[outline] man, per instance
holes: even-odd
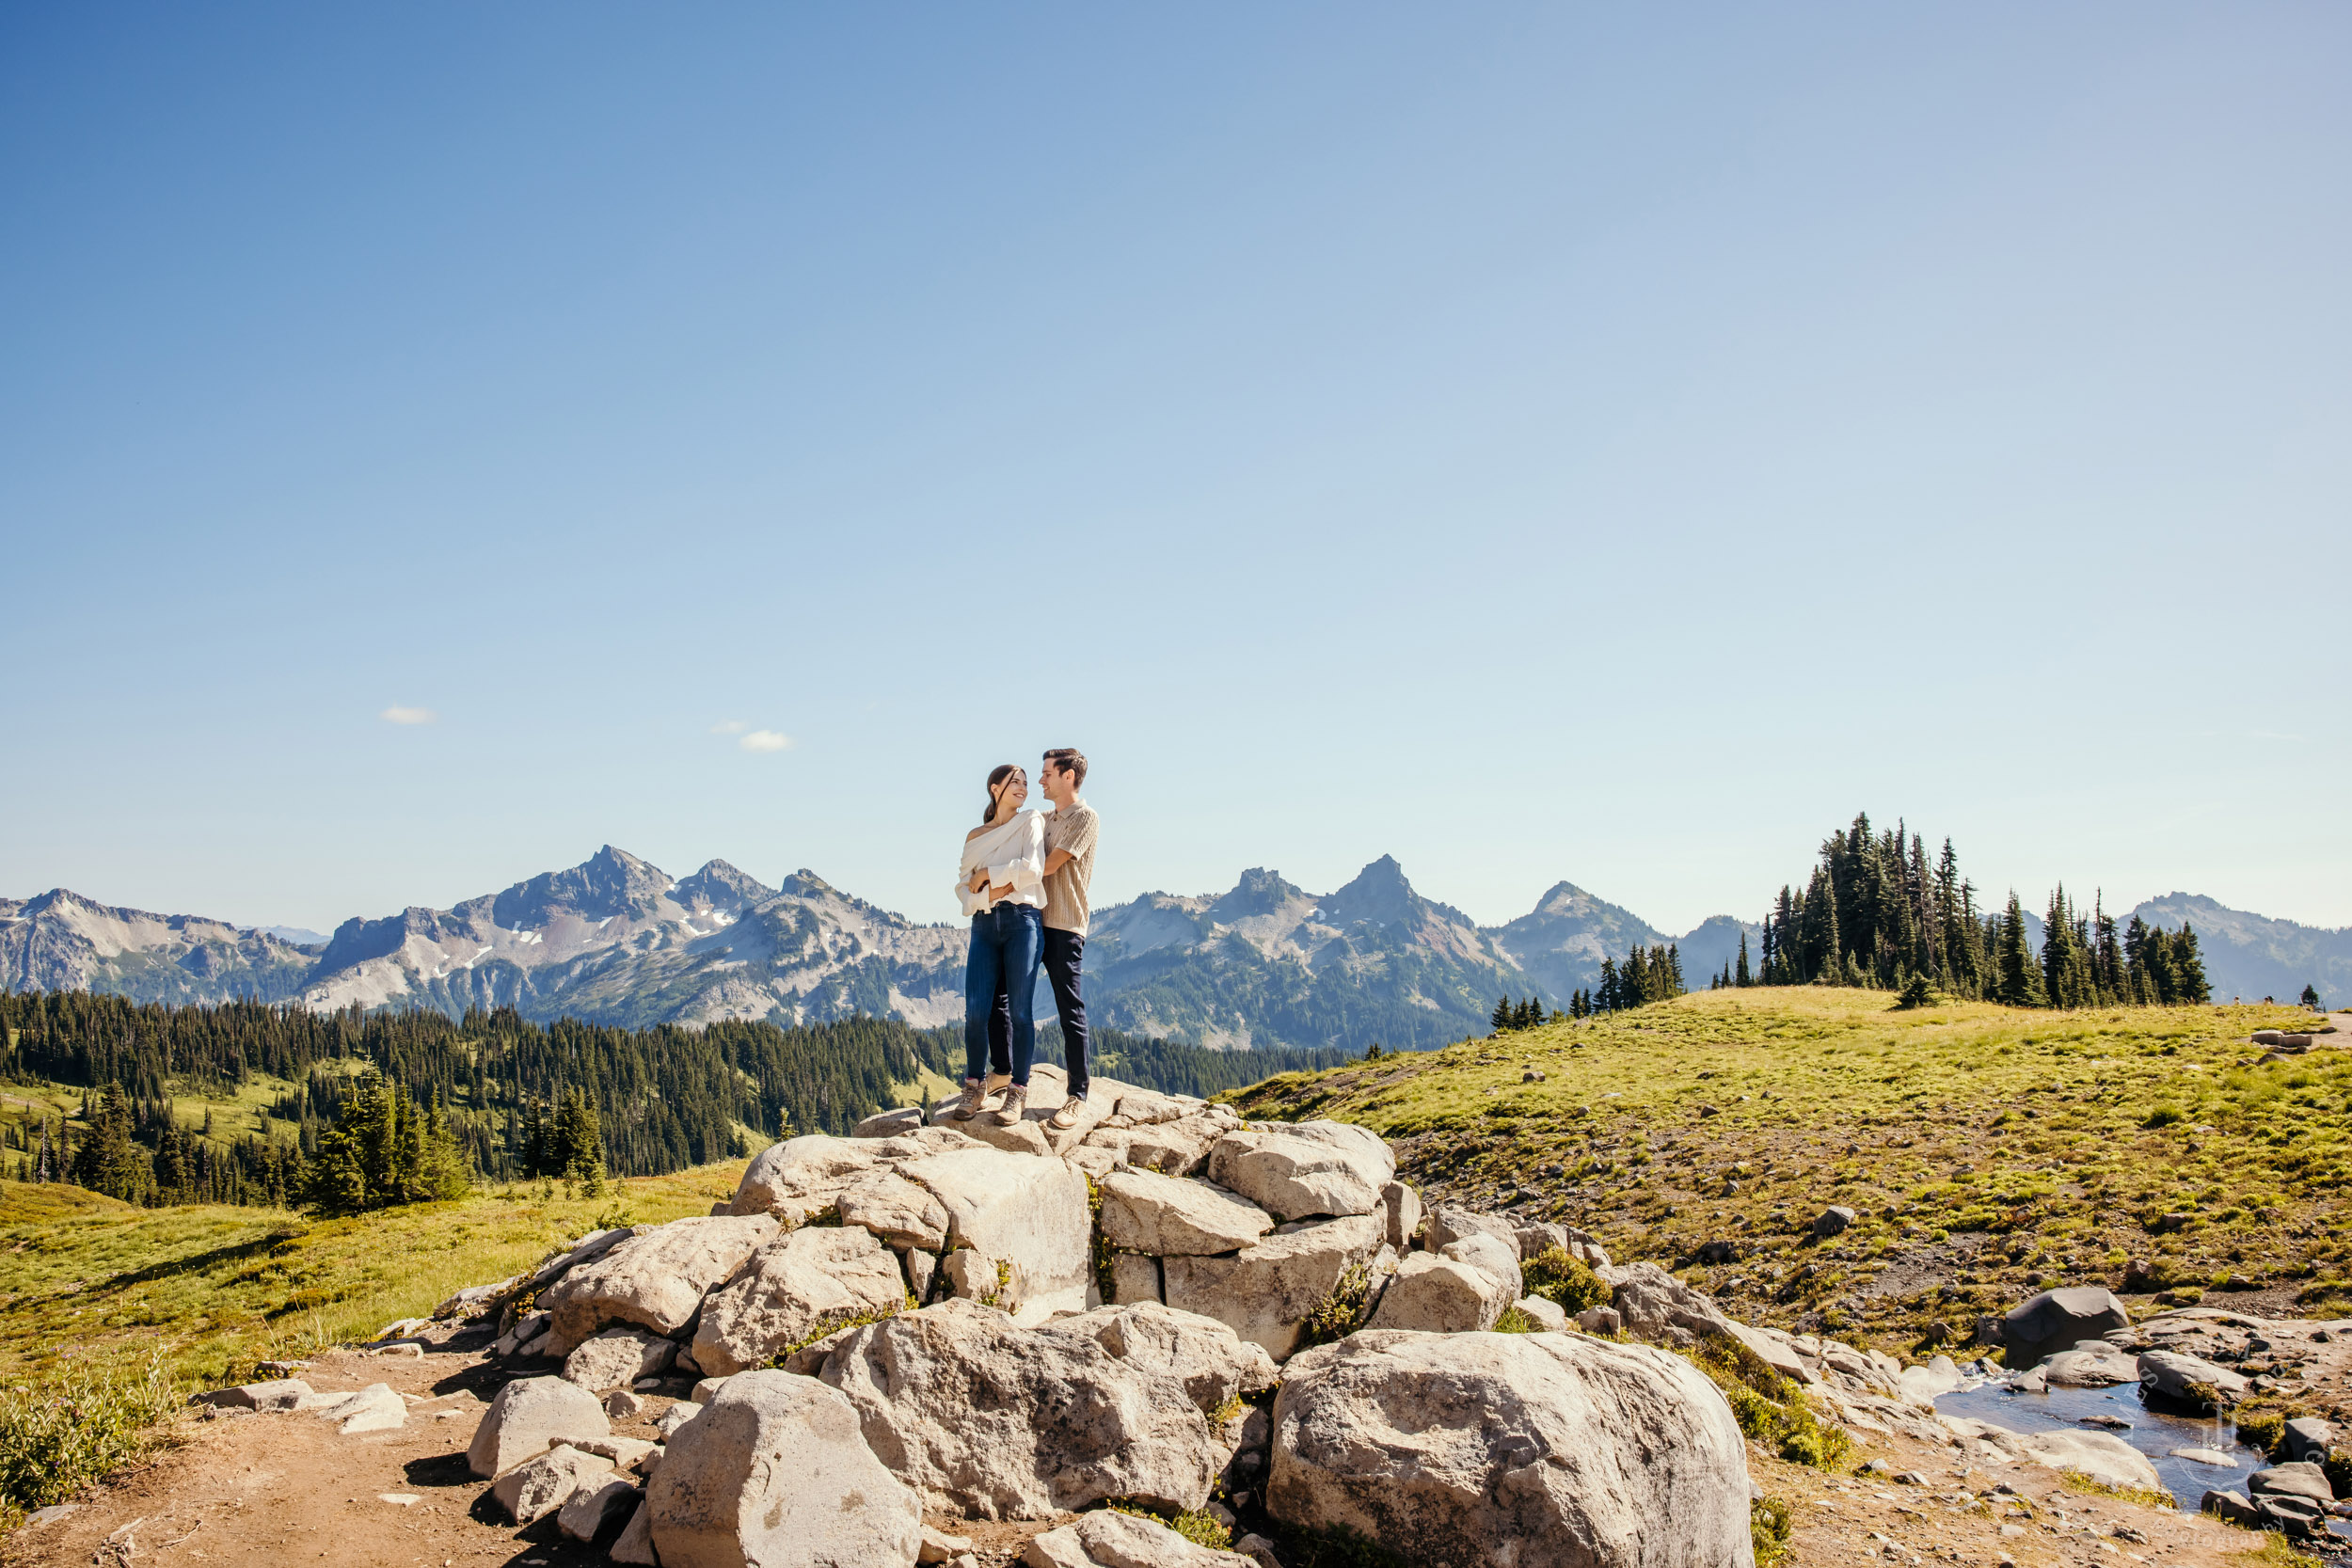
[[[1087,758],[1073,747],[1045,751],[1040,784],[1055,810],[1046,818],[1042,962],[1053,991],[1064,1043],[1068,1076],[1068,1097],[1048,1122],[1057,1131],[1074,1127],[1089,1092],[1089,1029],[1082,995],[1081,970],[1089,914],[1089,893],[1099,832],[1099,817],[1078,794],[1088,771]]]

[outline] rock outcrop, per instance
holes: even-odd
[[[611,1323],[635,1323],[662,1336],[675,1336],[694,1320],[706,1292],[729,1277],[760,1244],[777,1232],[778,1221],[765,1213],[739,1216],[712,1216],[679,1220],[621,1242],[594,1261],[573,1268],[543,1293],[539,1304],[552,1313],[552,1330],[567,1352]]]
[[[594,1394],[577,1384],[556,1376],[511,1381],[499,1390],[477,1428],[467,1455],[471,1474],[484,1479],[493,1478],[559,1444],[611,1437],[611,1426],[603,1406]]]
[[[2071,1287],[2042,1291],[2010,1310],[2003,1319],[2003,1338],[2010,1366],[2031,1367],[2042,1358],[2089,1342],[2103,1342],[2106,1333],[2130,1327],[2130,1316],[2121,1300],[2105,1289],[2097,1287]]]
[[[761,1366],[829,1322],[846,1323],[851,1316],[898,1310],[905,1303],[906,1289],[897,1258],[869,1230],[846,1226],[804,1227],[764,1243],[727,1283],[711,1292],[703,1306],[691,1354],[706,1375],[723,1376]]]
[[[1280,1360],[1297,1347],[1304,1320],[1335,1291],[1351,1266],[1369,1263],[1383,1244],[1386,1218],[1368,1212],[1271,1237],[1233,1254],[1215,1257],[1168,1257],[1161,1262],[1166,1305],[1218,1320]]]

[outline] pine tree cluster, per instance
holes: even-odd
[[[1717,986],[1824,984],[1902,990],[1920,976],[1945,994],[2025,1006],[2203,1004],[2211,995],[2193,928],[2168,933],[2135,917],[2121,931],[2096,897],[2090,913],[2080,911],[2060,887],[2052,894],[2038,953],[2021,901],[2013,892],[1999,913],[1979,911],[1976,884],[1962,876],[1948,837],[1931,870],[1920,835],[1899,829],[1874,834],[1866,814],[1829,836],[1804,889],[1784,886],[1763,923],[1761,967],[1751,975],[1744,935],[1737,972],[1717,975]]]

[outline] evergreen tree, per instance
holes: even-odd
[[[1511,1027],[1512,1010],[1511,1001],[1507,994],[1499,998],[1490,1018],[1491,1028],[1497,1033],[1504,1032]]]
[[[1753,986],[1747,936],[1743,927],[1740,934],[1737,958],[1737,966],[1733,983],[1739,988],[1744,989]]]
[[[2020,900],[2012,891],[2000,927],[1995,1000],[2012,1006],[2040,1006],[2045,1000],[2042,973],[2031,951]]]
[[[568,1092],[559,1107],[555,1120],[553,1152],[560,1164],[560,1175],[579,1182],[587,1196],[601,1193],[606,1174],[599,1122],[596,1109],[579,1089]]]

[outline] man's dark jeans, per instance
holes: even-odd
[[[1089,1088],[1089,1033],[1081,983],[1081,970],[1086,939],[1083,935],[1048,927],[1043,929],[1042,961],[1055,999],[1064,1043],[1069,1089],[1072,1098],[1086,1098]]]

